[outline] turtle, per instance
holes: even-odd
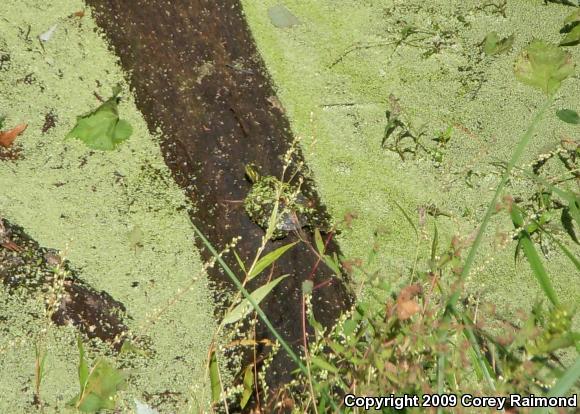
[[[315,216],[315,209],[311,207],[309,201],[297,186],[283,182],[273,176],[262,176],[255,164],[251,163],[245,166],[245,175],[252,185],[244,201],[244,208],[250,219],[265,231],[267,230],[276,200],[277,195],[281,194],[278,200],[278,212],[276,225],[271,238],[275,240],[284,238],[292,231],[297,231],[304,227],[309,227],[312,223]]]

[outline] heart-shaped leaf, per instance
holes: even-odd
[[[528,46],[517,58],[514,70],[516,77],[522,82],[537,88],[552,96],[559,88],[562,81],[571,75],[574,71],[574,66],[571,55],[555,45],[539,40],[534,40]]]

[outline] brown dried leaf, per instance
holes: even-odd
[[[409,300],[407,301],[401,302],[397,304],[397,316],[399,320],[407,320],[420,311],[420,307],[416,300]]]
[[[414,284],[406,287],[402,289],[397,298],[397,303],[396,310],[398,319],[403,320],[407,320],[420,311],[420,307],[418,303],[414,298],[421,293],[422,289],[419,284]]]
[[[6,131],[0,131],[0,145],[6,148],[10,147],[13,143],[16,138],[26,130],[28,124],[20,124],[10,130]]]

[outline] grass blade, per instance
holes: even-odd
[[[395,204],[402,213],[406,219],[413,229],[417,237],[418,237],[418,231],[416,225],[415,225],[410,217],[405,210],[398,202],[394,201]]]
[[[576,383],[580,378],[580,357],[577,357],[575,363],[567,369],[562,377],[558,380],[554,386],[547,395],[549,397],[560,397],[564,396],[573,388]],[[537,408],[533,410],[533,414],[541,414],[548,413],[550,409],[548,408]]]
[[[547,235],[551,240],[555,242],[562,251],[570,260],[575,266],[580,273],[580,260],[561,242],[548,231],[546,231],[543,227],[539,226],[538,226],[542,233]]]
[[[478,251],[483,240],[484,235],[492,215],[495,211],[496,202],[499,196],[502,192],[509,179],[511,172],[522,156],[525,149],[528,145],[533,135],[534,131],[541,120],[545,112],[553,101],[553,97],[547,99],[538,111],[524,134],[520,139],[496,189],[494,195],[489,203],[485,214],[472,246],[466,259],[460,277],[461,282],[468,276]],[[460,295],[457,290],[451,297],[447,305],[448,309],[454,308]]]
[[[515,227],[520,230],[519,237],[519,242],[531,268],[545,294],[555,307],[559,304],[556,293],[553,287],[550,279],[537,252],[528,232],[522,228],[524,222],[520,207],[513,205],[510,213]]]

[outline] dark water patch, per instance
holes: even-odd
[[[270,103],[277,100],[238,1],[203,1],[177,0],[172,2],[88,0],[98,24],[104,31],[127,73],[139,107],[153,133],[160,126],[165,138],[161,144],[163,155],[177,182],[194,203],[196,210],[191,213],[192,220],[219,250],[238,236],[243,236],[235,248],[246,264],[250,263],[261,243],[264,231],[250,220],[241,203],[252,185],[244,178],[244,166],[252,162],[259,166],[264,175],[280,176],[283,168],[283,157],[290,147],[293,140],[288,121],[280,108]],[[302,281],[312,279],[315,286],[323,286],[314,290],[313,305],[316,318],[325,325],[330,325],[351,301],[343,280],[335,277],[330,269],[323,264],[317,266],[318,258],[306,243],[300,243],[276,262],[273,274],[265,274],[252,281],[248,287],[252,290],[264,284],[269,277],[290,274],[261,305],[275,326],[295,349],[299,350],[303,337],[301,321],[302,303]],[[267,379],[272,390],[289,380],[293,364],[283,352],[278,352],[268,370]],[[220,269],[212,268],[209,274],[218,290],[232,289],[232,284]],[[326,214],[310,181],[306,179],[305,191],[320,215]],[[285,238],[267,244],[267,252],[298,239],[294,233]],[[272,337],[264,326],[258,325],[257,339]],[[226,260],[233,269],[239,269],[232,254],[226,254]],[[331,240],[328,251],[339,253],[339,247]],[[305,234],[307,241],[313,243],[313,234]],[[303,159],[299,153],[293,160],[295,164]],[[208,252],[200,245],[204,258],[209,258]],[[261,349],[262,357],[267,349]]]

